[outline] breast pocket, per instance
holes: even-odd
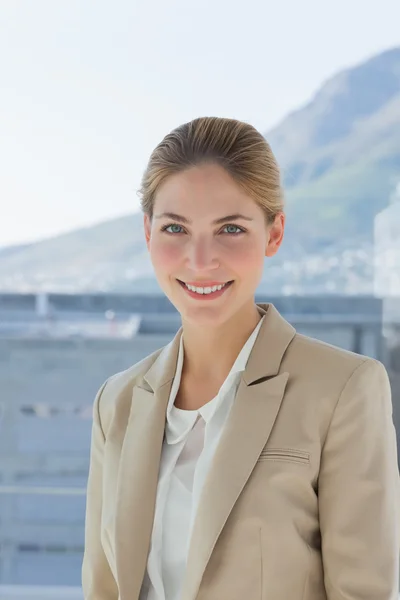
[[[259,457],[258,462],[266,461],[283,462],[289,462],[307,466],[310,465],[310,454],[307,452],[302,450],[289,448],[264,448],[261,453]]]

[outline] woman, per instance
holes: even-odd
[[[271,304],[255,305],[254,296],[264,269],[264,257],[274,256],[282,243],[285,221],[279,171],[268,143],[251,125],[229,119],[201,118],[173,130],[153,152],[144,176],[141,193],[146,241],[159,285],[182,316],[182,327],[171,343],[131,368],[108,379],[95,398],[86,519],[83,585],[85,600],[387,600],[397,598],[399,518],[397,453],[388,376],[381,362],[321,342],[297,333]]]

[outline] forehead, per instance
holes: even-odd
[[[241,212],[245,211],[252,215],[258,214],[261,209],[256,204],[222,167],[212,164],[208,164],[189,168],[182,172],[169,176],[160,187],[155,198],[155,212],[162,212],[166,211],[184,214],[212,214]]]

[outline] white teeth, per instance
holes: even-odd
[[[226,284],[225,282],[224,284],[216,285],[212,287],[197,287],[187,284],[184,285],[191,291],[200,294],[208,294],[221,290]]]

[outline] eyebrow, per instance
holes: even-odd
[[[242,214],[236,213],[237,214],[228,215],[224,217],[214,220],[213,223],[217,225],[220,224],[240,220],[253,221],[253,219]],[[192,221],[181,215],[175,213],[169,212],[165,212],[154,216],[155,219],[168,218],[172,220],[180,222],[186,224],[191,224]]]

